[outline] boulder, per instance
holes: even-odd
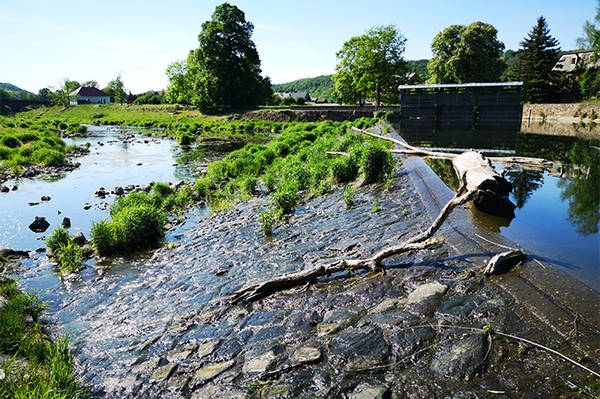
[[[29,229],[37,233],[45,232],[48,228],[50,226],[49,222],[46,221],[45,217],[38,217],[36,216],[34,221],[29,225]]]
[[[62,226],[67,229],[71,227],[71,223],[70,218],[66,217],[64,217],[62,221]]]

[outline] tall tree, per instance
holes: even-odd
[[[336,66],[336,72],[333,76],[338,101],[353,103],[357,101],[362,104],[363,99],[372,99],[376,104],[387,103],[397,103],[399,99],[398,85],[404,81],[407,69],[407,63],[403,57],[406,39],[394,25],[370,28],[365,34],[352,38],[343,44],[342,48],[336,55],[338,62]]]
[[[594,51],[593,52],[592,56],[588,62],[595,63],[600,59],[600,0],[599,0],[595,15],[594,22],[586,21],[583,27],[583,37],[579,38],[577,41],[578,46],[582,49]],[[596,95],[600,90],[600,67],[590,65],[586,67],[581,76],[579,82],[581,93],[586,97],[590,97]]]
[[[124,84],[122,80],[122,76],[121,72],[118,72],[117,77],[109,82],[107,86],[103,91],[111,96],[113,100],[113,102],[121,104],[125,103],[127,99],[127,95]]]
[[[524,81],[522,95],[523,102],[538,103],[551,102],[555,97],[558,91],[557,78],[557,72],[552,70],[560,55],[560,51],[559,42],[550,35],[550,31],[544,17],[540,16],[532,30],[524,40],[520,42],[521,50],[518,54],[518,59],[509,78],[513,80]]]
[[[203,23],[201,32],[198,37],[200,48],[190,51],[186,65],[174,66],[169,70],[172,75],[171,85],[182,87],[187,93],[183,97],[201,109],[219,108],[223,107],[234,109],[250,107],[265,103],[272,95],[270,79],[261,77],[260,59],[255,45],[251,38],[254,27],[252,23],[245,20],[245,14],[238,7],[225,3],[216,7],[211,20]],[[185,81],[181,82],[176,81],[181,76],[178,68],[184,66]]]
[[[452,25],[436,35],[431,46],[433,56],[427,65],[431,76],[428,82],[441,84],[450,83],[485,82],[498,82],[506,66],[502,58],[505,45],[497,39],[497,31],[492,25],[480,22],[475,22],[467,26],[461,25]]]

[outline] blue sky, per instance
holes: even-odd
[[[167,88],[166,68],[172,62],[186,58],[189,50],[198,46],[197,38],[202,23],[210,19],[214,10],[224,0],[99,0],[95,1],[69,0],[0,0],[0,82],[11,83],[34,93],[45,87],[57,87],[64,78],[81,82],[95,79],[102,88],[120,72],[126,88],[134,94]],[[252,38],[259,52],[263,75],[271,77],[272,83],[283,83],[302,78],[330,74],[335,71],[335,54],[347,40],[373,27],[394,24],[407,39],[405,60],[431,58],[430,46],[436,34],[453,24],[467,25],[476,21],[488,22],[498,30],[498,38],[509,49],[517,50],[520,42],[531,30],[540,15],[546,18],[552,36],[559,40],[562,50],[574,50],[576,39],[582,35],[584,21],[593,21],[598,0],[508,0],[501,1],[447,0],[301,0],[234,0],[228,1],[242,10],[255,29]]]

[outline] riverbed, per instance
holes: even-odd
[[[494,392],[495,397],[551,397],[574,392],[586,382],[587,374],[549,356],[546,352],[496,337],[491,345],[481,328],[486,325],[573,353],[576,346],[590,355],[591,366],[596,366],[598,337],[585,326],[598,321],[575,322],[576,332],[571,331],[572,316],[550,303],[539,304],[538,315],[550,311],[562,323],[548,326],[531,308],[532,291],[508,291],[502,288],[506,278],[486,280],[479,274],[487,259],[500,248],[485,242],[459,235],[463,228],[445,228],[439,233],[447,238],[444,246],[392,258],[385,263],[385,273],[345,272],[255,302],[231,306],[228,301],[235,289],[286,273],[346,258],[365,257],[428,226],[430,210],[413,182],[413,168],[400,164],[391,189],[376,184],[361,188],[352,209],[346,209],[340,190],[302,204],[294,215],[275,226],[272,239],[263,236],[257,216],[269,199],[260,196],[227,212],[218,214],[200,210],[189,214],[186,223],[168,232],[174,244],[154,252],[108,262],[88,262],[84,271],[62,283],[43,252],[22,263],[25,269],[18,275],[24,288],[38,290],[49,305],[46,319],[53,334],[67,334],[86,383],[92,386],[95,396],[111,398],[200,397],[354,397],[480,397]],[[176,152],[173,142],[144,142],[144,136],[136,136],[134,144],[111,143],[123,154],[163,145],[161,172],[167,182],[186,178],[177,172]],[[118,184],[139,184],[162,180],[152,176],[137,178],[144,165],[150,166],[153,158],[132,158],[124,163],[129,175],[116,184],[103,178],[101,184],[109,189]],[[73,206],[106,201],[92,196],[100,182],[90,183]],[[471,223],[466,209],[451,217],[458,226]],[[84,230],[77,217],[70,216],[74,227]],[[53,198],[43,205],[54,204],[56,194],[41,190]],[[28,249],[44,246],[35,238]],[[97,145],[98,155],[112,145]],[[57,224],[67,208],[61,206]],[[376,199],[380,211],[372,211]],[[508,280],[513,288],[519,282]]]

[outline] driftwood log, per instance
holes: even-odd
[[[478,195],[473,202],[476,208],[485,213],[506,218],[514,218],[514,211],[516,207],[507,197],[512,189],[512,184],[493,168],[491,161],[482,154],[478,152],[471,150],[456,156],[452,160],[454,168],[458,176],[465,176],[467,185],[467,190],[472,191],[478,191]]]
[[[473,201],[476,208],[485,213],[510,219],[514,218],[514,211],[516,207],[508,198],[512,185],[504,176],[496,171],[492,165],[491,160],[485,157],[482,153],[471,150],[458,155],[446,153],[421,150],[402,141],[383,136],[353,127],[352,129],[363,134],[392,142],[403,148],[392,150],[392,152],[404,154],[436,158],[451,159],[457,176],[465,176],[467,185],[467,191],[477,191],[478,195]],[[534,163],[547,166],[544,160],[523,158],[511,158],[511,162]]]

